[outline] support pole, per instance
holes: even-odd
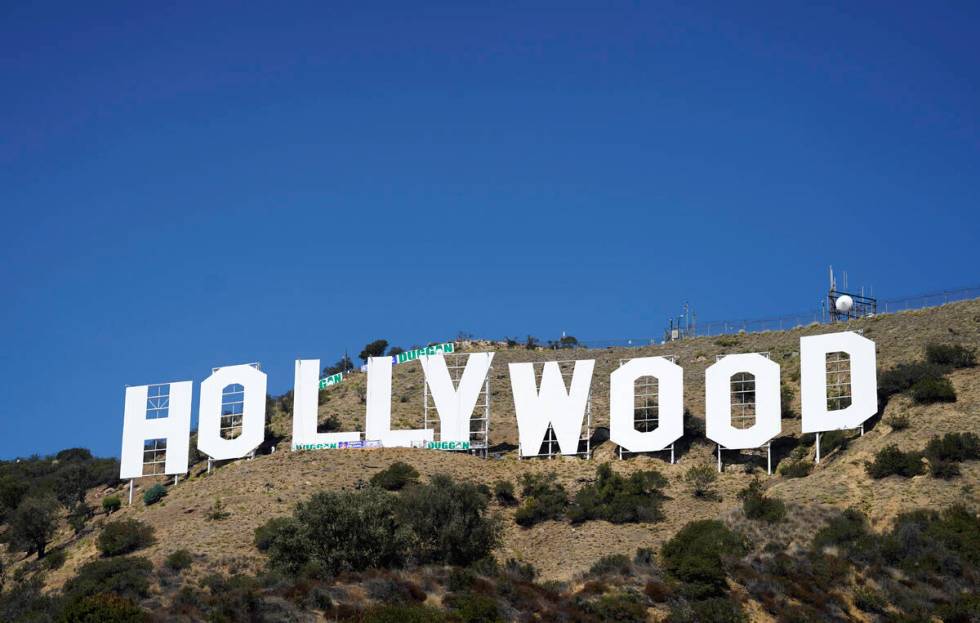
[[[675,463],[675,446],[672,442],[670,452],[671,450],[671,456],[670,463],[673,464]]]
[[[179,475],[174,474],[174,486],[176,486],[179,482]]]
[[[208,459],[207,470],[207,474],[210,475],[212,470],[213,460],[213,459],[209,457]]]
[[[820,462],[820,434],[819,432],[815,434],[816,436],[816,459],[815,461],[818,465]]]
[[[772,463],[771,446],[771,442],[767,444],[767,471],[768,475],[772,475]]]
[[[864,424],[862,423],[860,427],[860,436],[864,437],[865,429]]]
[[[134,480],[130,479],[129,484],[128,499],[128,503],[131,507],[133,500],[134,484]]]
[[[723,472],[722,471],[721,452],[721,448],[720,444],[718,444],[717,449],[717,468],[719,473]]]

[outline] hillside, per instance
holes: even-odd
[[[512,558],[535,565],[544,581],[574,582],[600,558],[613,553],[631,556],[639,547],[658,548],[691,520],[719,518],[748,534],[778,535],[785,548],[809,542],[822,520],[840,509],[855,508],[867,514],[874,530],[886,530],[900,513],[920,508],[940,509],[958,503],[980,509],[980,461],[963,462],[960,477],[944,480],[925,474],[909,478],[872,479],[863,467],[883,448],[893,443],[903,450],[921,450],[931,436],[951,432],[977,432],[980,403],[980,367],[955,370],[947,375],[956,390],[957,402],[919,405],[904,395],[895,396],[867,426],[864,436],[849,432],[845,446],[828,452],[807,478],[765,475],[764,454],[725,453],[725,469],[716,483],[717,499],[694,498],[683,476],[693,465],[715,466],[714,446],[703,437],[704,369],[724,353],[767,352],[781,366],[782,382],[792,390],[792,413],[799,413],[799,336],[843,330],[843,326],[813,325],[785,331],[740,335],[733,339],[701,337],[663,345],[636,348],[582,349],[555,351],[493,346],[491,442],[495,456],[486,460],[469,455],[410,449],[348,450],[288,452],[289,414],[276,410],[270,417],[270,429],[282,437],[274,453],[222,465],[208,476],[200,462],[170,491],[161,503],[145,507],[139,495],[158,478],[139,481],[135,503],[108,518],[97,514],[88,530],[75,539],[66,527],[60,530],[52,547],[66,550],[66,564],[46,576],[47,589],[58,589],[87,562],[97,559],[96,539],[104,522],[136,517],[155,528],[157,542],[142,553],[158,566],[174,549],[188,549],[197,559],[183,581],[194,582],[211,573],[259,573],[266,559],[253,545],[253,531],[272,517],[289,514],[295,504],[319,490],[353,489],[395,461],[411,463],[424,477],[439,473],[490,486],[502,479],[516,483],[522,474],[553,472],[571,493],[594,479],[597,465],[608,460],[619,474],[656,468],[667,478],[662,522],[630,523],[546,521],[525,529],[513,522],[514,509],[493,503],[493,511],[503,516],[504,536],[495,556],[501,561]],[[672,466],[665,455],[617,458],[610,442],[597,444],[592,460],[569,458],[519,460],[512,448],[518,439],[507,369],[508,362],[596,358],[592,410],[594,427],[608,426],[608,379],[620,359],[649,355],[672,355],[685,372],[685,406],[692,420]],[[980,346],[980,300],[850,322],[846,329],[860,331],[877,343],[879,370],[922,359],[927,343],[953,343],[976,349]],[[418,362],[395,366],[393,385],[393,419],[397,427],[421,427],[422,376]],[[337,416],[348,430],[363,430],[363,375],[356,374],[329,390],[320,408],[321,419]],[[788,521],[772,526],[752,524],[745,519],[737,494],[755,477],[762,477],[767,495],[782,498],[788,506]],[[794,450],[812,460],[813,448],[802,442],[797,415],[783,420],[783,432],[773,444],[773,468]],[[219,499],[230,516],[222,521],[208,521],[207,512]],[[749,599],[746,608],[754,620],[773,620]],[[896,415],[908,416],[909,427],[897,431],[887,423]],[[96,507],[109,489],[90,490],[89,503]],[[463,353],[487,349],[484,343],[462,344]],[[167,601],[164,589],[157,588],[158,598]],[[114,490],[124,496],[124,485]]]

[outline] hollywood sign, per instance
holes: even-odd
[[[367,366],[367,404],[364,431],[320,433],[317,429],[320,360],[297,360],[295,364],[292,436],[294,449],[317,447],[421,447],[453,449],[470,447],[470,420],[495,353],[469,353],[461,378],[455,386],[442,352],[417,357],[439,416],[440,440],[434,440],[434,429],[393,430],[391,425],[392,357],[369,358]],[[811,433],[856,428],[877,412],[876,355],[874,342],[851,331],[800,338],[800,367],[802,432]],[[781,432],[780,366],[761,354],[726,355],[705,370],[705,435],[724,449],[761,448]],[[664,450],[683,436],[683,368],[664,357],[640,357],[626,361],[610,375],[609,416],[610,440],[628,452],[652,452]],[[567,387],[557,362],[545,362],[539,385],[532,362],[508,364],[519,435],[520,456],[536,456],[550,426],[561,454],[577,454],[596,360],[577,360]],[[197,450],[218,461],[248,457],[264,441],[267,375],[249,364],[217,368],[200,386]],[[147,385],[126,387],[120,478],[129,479],[143,476],[144,445],[148,440],[166,440],[165,475],[187,473],[190,436],[192,381],[170,383],[164,408]],[[751,373],[755,380],[755,422],[750,428],[737,428],[732,424],[730,383],[734,374]],[[850,406],[830,410],[827,398],[827,354],[845,352],[850,361]],[[644,377],[655,377],[658,383],[659,422],[654,431],[637,431],[634,420],[635,382]],[[221,436],[222,396],[228,386],[240,386],[241,433],[230,440]]]

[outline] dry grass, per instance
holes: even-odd
[[[252,545],[253,529],[272,517],[288,513],[294,504],[320,489],[349,489],[398,459],[414,465],[424,477],[440,472],[492,486],[497,479],[516,481],[521,473],[555,471],[559,480],[573,492],[594,475],[597,462],[611,459],[617,472],[657,468],[669,478],[664,521],[656,524],[616,525],[593,521],[574,527],[566,522],[546,522],[527,530],[512,522],[513,508],[493,507],[507,520],[500,559],[513,557],[536,565],[543,580],[571,580],[605,554],[633,554],[638,547],[658,547],[688,521],[718,517],[743,524],[736,494],[751,478],[726,454],[727,468],[715,485],[719,501],[695,499],[682,474],[693,464],[714,464],[713,446],[695,438],[674,466],[659,457],[640,456],[618,462],[609,443],[598,446],[593,461],[570,458],[518,461],[514,452],[486,461],[471,456],[410,449],[346,450],[295,453],[287,451],[226,464],[207,477],[198,466],[161,503],[144,508],[139,495],[154,479],[140,481],[133,507],[125,507],[111,518],[138,517],[155,527],[158,542],[145,552],[158,566],[170,552],[185,547],[198,557],[188,574],[192,579],[213,571],[242,572],[258,570],[264,561]],[[898,432],[881,423],[852,441],[847,449],[829,457],[806,478],[785,479],[775,475],[766,480],[770,492],[786,500],[791,512],[780,538],[799,543],[809,538],[829,509],[853,506],[867,512],[876,526],[883,526],[899,512],[918,507],[939,507],[958,502],[980,506],[977,487],[980,477],[980,462],[963,463],[961,477],[946,482],[923,476],[907,480],[894,477],[872,482],[863,467],[877,450],[893,442],[903,449],[923,448],[930,433],[978,430],[976,416],[980,402],[980,367],[950,374],[960,400],[951,404],[919,406],[900,396],[890,401],[883,418],[902,412],[910,417],[911,427]],[[712,338],[700,338],[664,346],[554,352],[501,348],[494,359],[492,441],[516,443],[517,433],[505,364],[518,361],[597,358],[593,387],[593,411],[596,426],[608,425],[608,376],[621,358],[672,353],[685,371],[685,405],[695,417],[703,417],[703,371],[722,352],[769,351],[782,368],[783,379],[796,391],[798,412],[798,337],[844,329],[822,325],[781,332],[741,335],[736,346],[718,347]],[[954,342],[977,348],[980,344],[980,300],[852,322],[847,329],[860,330],[877,342],[880,368],[921,358],[926,342]],[[421,372],[416,362],[395,367],[393,411],[399,426],[421,427]],[[331,390],[331,399],[320,407],[322,416],[337,415],[350,430],[363,430],[364,405],[358,399],[364,376],[358,375]],[[70,546],[65,567],[49,575],[49,587],[60,586],[81,564],[97,556],[92,532]],[[206,511],[220,498],[230,516],[222,521],[206,521]],[[284,435],[291,426],[285,414],[274,414],[272,423]],[[799,435],[799,420],[784,420],[782,436]],[[92,492],[89,504],[97,505],[105,491]],[[411,397],[407,403],[398,400],[402,393]],[[58,542],[71,540],[65,531]]]

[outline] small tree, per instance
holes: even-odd
[[[72,462],[58,472],[55,484],[55,489],[58,500],[69,510],[84,501],[86,492],[93,480],[92,471],[88,465],[84,463]]]
[[[446,475],[434,475],[428,484],[410,488],[402,494],[397,514],[402,523],[412,531],[411,553],[422,563],[440,563],[465,566],[488,556],[499,540],[500,528],[498,522],[487,515],[488,498],[477,486],[470,483],[459,483]]]
[[[29,552],[37,552],[38,559],[44,558],[47,546],[55,532],[57,525],[58,502],[55,498],[49,495],[26,497],[17,508],[10,520],[11,538]]]
[[[178,549],[170,554],[165,560],[165,563],[167,567],[174,571],[179,572],[190,567],[193,562],[193,555],[186,549]]]
[[[370,357],[378,357],[383,356],[388,345],[387,340],[379,339],[368,343],[360,353],[358,357],[366,363]]]
[[[926,358],[928,362],[936,364],[958,368],[972,367],[976,365],[976,355],[974,351],[960,345],[940,344],[928,344],[926,348]]]

